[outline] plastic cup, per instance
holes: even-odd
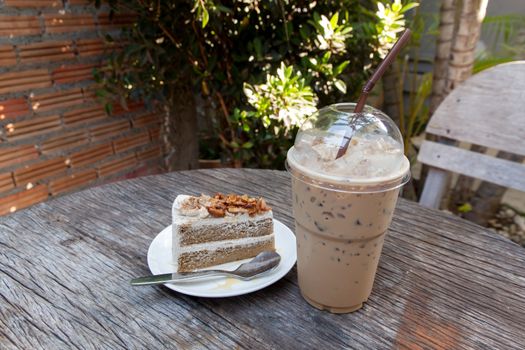
[[[370,296],[385,236],[391,221],[400,189],[408,180],[410,176],[408,159],[404,156],[402,138],[396,124],[382,112],[367,106],[360,115],[353,114],[355,103],[346,103],[325,107],[309,118],[302,126],[296,138],[294,146],[288,151],[286,166],[292,177],[293,208],[297,241],[299,287],[304,298],[314,307],[336,313],[345,313],[358,310]],[[336,160],[337,151],[345,136],[351,137],[350,144],[345,155]]]

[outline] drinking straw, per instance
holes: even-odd
[[[368,95],[372,90],[377,82],[392,63],[400,51],[408,42],[411,36],[411,32],[410,29],[406,29],[399,39],[396,42],[392,48],[363,87],[362,91],[355,108],[353,112],[357,114],[362,113]],[[336,158],[337,159],[345,154],[349,145],[352,136],[349,132],[349,128],[348,128],[343,139],[342,143],[339,148]]]

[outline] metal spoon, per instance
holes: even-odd
[[[236,278],[243,280],[250,280],[278,266],[281,259],[280,255],[273,251],[264,251],[259,254],[249,262],[241,264],[238,268],[232,271],[222,270],[208,270],[189,272],[172,273],[148,276],[137,278],[131,280],[131,285],[137,286],[163,284],[166,283],[192,280],[204,277],[217,276],[226,276]]]

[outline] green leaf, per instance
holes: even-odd
[[[499,64],[510,62],[515,60],[514,58],[510,57],[505,57],[501,58],[491,58],[480,60],[475,61],[473,69],[473,74],[475,74],[481,71],[492,67]]]
[[[341,30],[340,29],[339,33],[345,35],[351,32],[352,32],[353,28],[349,26],[345,27]]]
[[[247,149],[249,149],[253,147],[253,143],[249,141],[247,142],[245,142],[242,146],[242,148]]]
[[[396,0],[392,5],[391,7],[393,12],[398,12],[402,9],[402,5],[401,2]]]
[[[285,23],[285,27],[287,39],[289,39],[289,35],[294,32],[293,29],[293,23],[290,21],[289,21]]]
[[[216,4],[215,7],[218,11],[226,13],[233,13],[233,11],[229,8],[219,4]]]
[[[337,12],[331,17],[330,21],[330,25],[331,23],[332,28],[336,28],[338,24],[339,13]]]
[[[287,67],[286,66],[285,75],[288,80],[292,75],[293,71],[293,67],[291,66]]]
[[[253,42],[254,47],[257,59],[260,60],[261,60],[263,55],[262,54],[262,45],[261,41],[259,37],[256,37]]]
[[[432,80],[433,76],[432,72],[427,72],[429,73],[426,73],[422,76],[420,85],[417,90],[417,94],[423,98],[424,99],[425,99],[430,95],[432,86]]]
[[[314,21],[316,22],[320,22],[321,18],[318,12],[314,12],[313,17]]]
[[[303,40],[305,40],[309,38],[310,37],[309,30],[306,29],[306,27],[300,27],[299,30],[300,35]]]
[[[341,92],[344,94],[346,94],[347,88],[345,82],[339,79],[336,79],[334,82],[335,87]]]
[[[92,70],[92,74],[94,78],[95,82],[100,83],[98,84],[102,83],[102,75],[99,69],[95,68]]]
[[[95,91],[95,95],[100,98],[106,97],[108,94],[106,90],[104,89],[98,89]]]
[[[208,10],[204,7],[202,9],[202,28],[205,28],[209,21],[209,14]]]
[[[113,105],[109,102],[105,104],[104,107],[106,114],[111,115],[113,111]]]
[[[459,212],[463,213],[467,213],[473,210],[471,203],[465,203],[463,204],[457,208]]]
[[[402,7],[401,11],[398,11],[402,14],[420,5],[418,4],[420,3],[409,3]]]
[[[349,65],[350,61],[348,60],[346,61],[344,61],[340,64],[334,69],[334,75],[336,76],[342,73],[347,66]]]

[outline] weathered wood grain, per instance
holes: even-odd
[[[509,187],[521,191],[525,191],[525,164],[520,163],[498,158],[464,149],[454,146],[428,141],[424,141],[418,154],[418,161],[425,164],[438,168],[458,173],[500,185],[504,187]]]
[[[429,169],[419,201],[419,204],[425,207],[439,209],[440,204],[449,183],[450,173],[441,169],[431,167]]]
[[[457,140],[525,156],[525,61],[517,61],[499,65],[476,74],[452,91],[438,108],[432,117],[426,129],[429,133]]]
[[[464,188],[472,187],[468,184],[469,179],[464,177],[477,178],[497,185],[525,191],[525,166],[520,161],[514,162],[482,154],[488,148],[504,151],[511,156],[525,156],[525,61],[516,61],[496,66],[472,76],[451,92],[437,108],[426,128],[427,133],[445,137],[438,143],[425,140],[418,155],[418,161],[427,165],[461,174],[458,183]],[[437,208],[442,198],[448,176],[442,171],[434,169],[425,184],[420,203],[426,207]],[[467,150],[457,147],[457,141],[472,143],[472,150]]]
[[[272,349],[276,348],[369,349],[391,348],[520,349],[525,348],[525,336],[522,331],[525,318],[525,251],[517,245],[468,222],[400,199],[389,235],[386,240],[372,296],[363,309],[353,314],[334,315],[311,308],[299,295],[295,269],[274,285],[254,293],[234,298],[210,299],[185,296],[163,287],[131,288],[128,279],[148,273],[146,254],[151,240],[171,221],[170,210],[172,201],[178,193],[239,192],[265,196],[274,210],[275,217],[293,228],[289,175],[278,171],[223,169],[172,173],[110,184],[56,199],[0,219],[0,349],[82,349],[241,348]]]

